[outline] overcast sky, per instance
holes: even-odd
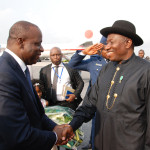
[[[74,46],[82,43],[88,40],[92,40],[94,44],[100,41],[101,36],[99,32],[102,28],[110,26],[117,20],[127,20],[133,23],[136,27],[137,33],[144,41],[143,45],[134,49],[136,53],[141,48],[145,50],[146,54],[150,56],[150,19],[149,15],[150,13],[149,0],[102,0],[42,0],[1,0],[0,7],[0,44],[5,43],[8,35],[8,31],[12,24],[20,20],[24,20],[29,21],[36,24],[41,28],[43,35],[43,44],[59,44],[55,46],[57,46],[61,43],[62,44],[68,45],[72,44]],[[86,30],[90,30],[89,29],[93,31],[93,37],[90,39],[86,39],[84,34]]]

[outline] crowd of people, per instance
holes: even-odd
[[[150,93],[149,89],[150,75],[150,71],[149,58],[145,56],[144,50],[140,49],[136,57],[133,47],[143,45],[143,40],[136,32],[136,27],[131,22],[124,20],[116,20],[112,26],[101,29],[100,32],[102,36],[100,43],[92,45],[81,51],[77,51],[72,57],[69,63],[63,63],[61,48],[57,47],[50,48],[50,56],[51,64],[41,67],[39,79],[31,79],[30,72],[28,66],[35,64],[44,50],[42,46],[42,33],[39,27],[32,23],[25,21],[18,21],[10,27],[7,43],[7,47],[0,58],[0,146],[0,150],[43,150],[58,149],[63,145],[73,138],[75,131],[85,122],[92,120],[91,136],[88,145],[82,149],[103,150],[150,150],[150,121],[149,117],[150,109]],[[46,116],[44,108],[48,106],[54,106],[56,105],[68,107],[75,111],[72,121],[68,124],[58,125]],[[83,80],[79,73],[82,70],[90,73],[89,85],[84,98],[80,96],[84,86]],[[66,88],[70,88],[73,92],[63,95]],[[90,59],[84,59],[86,55],[90,55]]]

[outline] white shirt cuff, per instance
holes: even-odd
[[[78,53],[79,55],[84,56],[85,56],[85,53],[84,55],[82,51]]]
[[[57,143],[58,137],[56,133],[57,132],[52,131],[54,132],[56,136],[56,140],[54,145]]]

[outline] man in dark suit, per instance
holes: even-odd
[[[81,77],[77,71],[70,68],[67,64],[63,64],[62,61],[62,56],[61,49],[57,47],[55,47],[51,49],[50,54],[50,58],[52,62],[52,64],[46,66],[41,69],[40,74],[40,79],[43,83],[45,91],[44,95],[44,99],[48,100],[50,105],[58,105],[72,108],[73,110],[77,110],[76,109],[82,100],[80,94],[82,91],[84,84],[84,83]],[[64,85],[65,85],[71,88],[75,89],[75,91],[73,94],[69,94],[67,99],[62,94]],[[54,79],[56,75],[57,79],[58,80],[54,83]],[[55,84],[56,84],[57,87],[54,88],[54,84]],[[56,69],[58,69],[58,72],[56,72]]]
[[[41,103],[31,83],[29,72],[27,66],[36,63],[39,57],[43,51],[43,48],[41,44],[42,40],[42,34],[38,26],[26,21],[19,21],[10,28],[9,35],[7,42],[7,48],[4,52],[0,59],[0,150],[50,150],[54,144],[66,144],[67,140],[63,141],[66,137],[63,133],[62,127],[65,127],[65,125],[59,126],[57,125],[45,115],[45,113]]]

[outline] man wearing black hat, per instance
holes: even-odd
[[[107,37],[107,44],[105,48],[108,52],[107,55],[111,61],[104,66],[100,72],[98,79],[94,85],[86,96],[81,107],[76,111],[75,115],[68,128],[67,132],[77,129],[82,123],[90,120],[96,111],[95,139],[95,150],[150,150],[150,66],[149,62],[135,55],[134,50],[134,46],[139,46],[143,44],[143,40],[136,34],[136,30],[134,25],[130,22],[123,20],[119,20],[114,23],[112,27],[108,27],[101,30],[100,32],[103,36]]]

